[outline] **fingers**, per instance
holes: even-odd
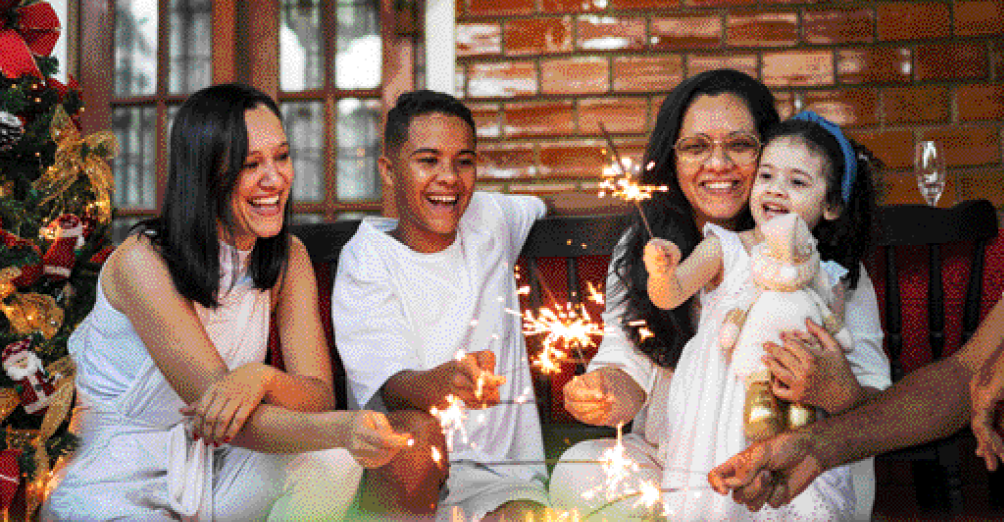
[[[649,272],[662,272],[676,266],[679,262],[681,255],[678,247],[673,243],[660,238],[652,238],[646,245],[643,254],[643,258],[646,268]]]
[[[843,351],[843,348],[837,340],[822,326],[814,322],[811,318],[806,318],[806,324],[807,332],[818,341],[818,345],[827,350]],[[797,333],[802,334],[802,332]]]

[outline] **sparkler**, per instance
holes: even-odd
[[[630,160],[623,161],[612,138],[603,124],[599,122],[599,127],[603,133],[608,145],[610,152],[614,159],[614,163],[622,176],[604,174],[604,178],[599,185],[600,190],[599,196],[604,197],[608,189],[612,196],[634,203],[650,236],[654,237],[651,227],[640,206],[640,202],[651,198],[653,193],[658,191],[663,192],[668,191],[668,186],[642,185],[632,180],[629,170],[633,164]],[[645,169],[650,169],[653,163],[649,162]]]
[[[452,451],[454,437],[458,432],[462,437],[464,443],[468,443],[468,435],[464,423],[467,417],[466,408],[464,408],[463,403],[457,396],[451,394],[446,396],[447,406],[443,411],[434,406],[429,412],[438,419],[444,434],[446,437],[447,448]]]
[[[535,317],[532,311],[526,311],[523,315],[524,324],[523,333],[527,335],[545,335],[542,342],[543,348],[538,358],[533,364],[539,367],[544,374],[556,373],[560,372],[560,362],[567,358],[567,353],[558,347],[559,342],[567,349],[575,349],[583,360],[581,349],[596,346],[593,337],[603,336],[603,328],[593,320],[583,306],[569,303],[563,309],[559,304],[555,310],[541,306]]]

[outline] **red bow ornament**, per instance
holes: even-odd
[[[49,56],[59,37],[61,29],[58,17],[54,9],[46,2],[39,2],[19,7],[23,0],[0,0],[0,55],[0,73],[9,78],[14,79],[29,73],[42,79],[42,75],[35,61],[35,57]]]

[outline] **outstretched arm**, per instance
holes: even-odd
[[[723,269],[722,248],[719,240],[716,236],[710,235],[698,244],[688,258],[680,262],[681,254],[677,245],[664,239],[654,238],[646,245],[643,259],[649,276],[648,283],[648,294],[654,305],[663,309],[672,309],[680,306],[703,287],[720,275]]]
[[[711,471],[708,481],[721,495],[732,491],[735,500],[757,510],[767,501],[774,507],[786,503],[803,491],[813,479],[827,469],[873,455],[935,440],[949,435],[963,427],[970,418],[970,380],[1004,340],[1004,301],[1000,301],[993,309],[967,344],[952,356],[914,371],[890,388],[873,396],[863,404],[840,415],[821,420],[798,431],[785,433],[752,446]],[[771,471],[776,480],[764,480]]]

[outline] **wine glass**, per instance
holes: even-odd
[[[943,155],[936,142],[927,140],[918,142],[915,151],[915,165],[918,188],[928,205],[936,206],[944,190],[946,179],[945,164]]]

